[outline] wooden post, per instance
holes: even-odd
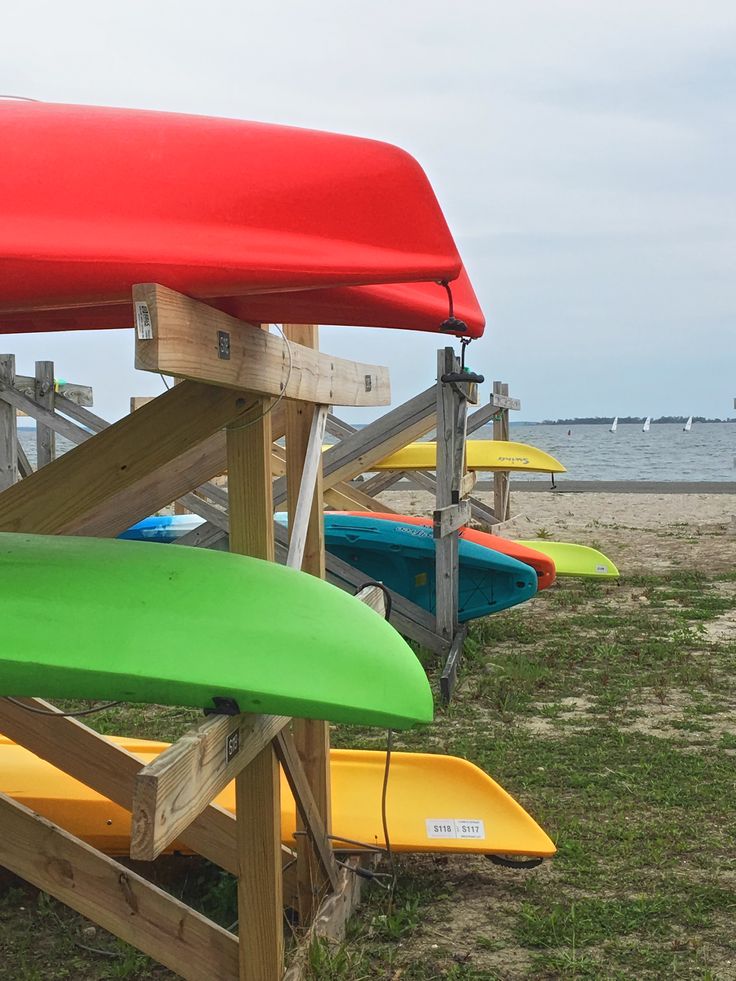
[[[0,491],[4,490],[15,484],[18,478],[17,425],[16,408],[0,400]],[[0,385],[8,389],[12,389],[15,379],[15,358],[13,354],[0,355]]]
[[[35,373],[34,396],[36,402],[48,411],[53,412],[55,407],[55,394],[54,363],[50,361],[36,361],[35,366]],[[36,428],[37,470],[51,462],[55,457],[56,448],[55,433],[51,428],[37,420]]]
[[[331,828],[331,801],[329,759],[329,725],[321,721],[295,719],[293,723],[294,741],[322,822],[329,835]],[[311,426],[317,407],[308,403],[293,401],[286,406],[286,442],[287,504],[292,535],[295,528],[295,517]],[[317,909],[326,884],[325,876],[316,858],[314,846],[305,833],[297,836],[297,882],[300,923],[309,923]],[[301,569],[319,578],[325,578],[322,468],[316,478]],[[284,324],[284,332],[287,340],[315,350],[319,348],[317,325]],[[297,811],[297,831],[306,831],[301,814]]]
[[[441,379],[444,374],[457,370],[457,359],[451,347],[438,350],[437,369],[436,499],[436,509],[440,510],[458,502],[453,500],[453,476],[455,465],[455,406],[456,394],[451,385],[442,383]],[[436,608],[437,632],[450,642],[453,638],[457,621],[458,581],[458,533],[454,532],[436,540]]]
[[[280,981],[283,973],[283,944],[282,873],[280,829],[280,770],[273,747],[271,743],[236,777],[236,807],[239,866],[238,899],[240,981]],[[272,561],[274,557],[271,469],[271,398],[257,398],[251,415],[228,426],[227,447],[230,523],[230,550]]]
[[[500,521],[506,521],[510,514],[509,487],[509,472],[494,472],[494,511]],[[499,408],[493,418],[493,439],[508,441],[509,437],[509,410],[505,408]],[[508,395],[509,389],[508,384],[497,381],[493,381],[493,395]]]

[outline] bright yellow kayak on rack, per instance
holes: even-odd
[[[490,440],[471,440],[466,443],[466,465],[468,470],[485,471],[508,471],[558,473],[566,472],[566,468],[556,459],[544,451],[529,445],[517,442]],[[399,450],[370,467],[370,470],[433,470],[436,466],[436,442],[414,442]]]
[[[451,756],[395,752],[391,757],[387,796],[387,820],[391,849],[398,851],[551,856],[556,850],[552,841],[526,811],[490,777],[470,762]],[[130,853],[130,813],[10,740],[0,736],[0,790],[100,850],[114,856]],[[330,756],[332,799],[332,829],[337,849],[342,837],[372,847],[385,845],[381,813],[381,796],[386,753],[373,751],[332,750]],[[282,841],[293,847],[296,821],[294,801],[283,774],[281,782]],[[168,745],[164,743],[112,737],[115,742],[148,763]],[[235,791],[232,783],[214,802],[234,812]],[[173,843],[169,851],[186,850]]]

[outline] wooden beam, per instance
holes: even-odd
[[[493,476],[494,490],[494,512],[500,521],[506,521],[509,516],[509,471],[496,471]],[[493,426],[493,440],[509,440],[509,414],[507,408],[501,408],[494,417]],[[503,401],[508,395],[508,384],[497,381],[493,381],[493,397]]]
[[[25,478],[29,476],[33,473],[33,468],[19,440],[17,445],[18,459],[18,470],[21,477]]]
[[[17,421],[15,407],[10,403],[0,400],[0,493],[8,488],[12,489],[18,480]],[[12,389],[15,377],[15,357],[11,355],[0,355],[0,392]]]
[[[0,731],[35,754],[129,811],[135,811],[133,796],[134,783],[142,767],[140,759],[77,720],[63,717],[58,708],[41,699],[23,698],[12,702],[0,697]],[[238,870],[235,851],[235,822],[231,814],[217,807],[209,806],[180,834],[181,840],[190,848],[233,874]],[[38,711],[60,714],[52,718],[30,712],[23,705]]]
[[[250,763],[254,760],[289,721],[286,717],[242,715],[208,717],[138,772],[135,778],[132,800],[131,859],[153,861],[170,844],[184,835],[191,822],[205,810],[214,798]]]
[[[468,497],[474,488],[478,480],[478,471],[469,471],[462,475],[460,486],[460,499],[463,500]],[[473,504],[471,500],[467,501],[470,511],[472,517],[473,515]]]
[[[56,392],[54,396],[54,407],[57,412],[61,412],[81,425],[96,433],[101,431],[110,425],[108,422],[72,400],[67,398],[62,394]]]
[[[459,368],[459,363],[452,348],[447,347],[437,352],[437,384],[436,395],[437,413],[436,508],[441,511],[455,503],[453,492],[457,466],[456,437],[457,404],[462,400],[455,386],[441,381],[443,375],[456,372]],[[450,643],[455,633],[457,618],[458,576],[458,533],[453,533],[435,541],[436,565],[436,607],[437,631]]]
[[[319,406],[312,412],[305,452],[301,457],[298,473],[302,476],[295,502],[290,494],[289,518],[290,540],[286,565],[301,570],[308,538],[314,539],[316,534],[318,551],[324,553],[324,540],[321,528],[322,521],[321,476],[322,450],[327,412],[327,406]],[[293,427],[289,428],[289,414],[287,410],[287,439],[292,435]],[[319,572],[323,571],[323,560],[318,558]],[[315,493],[315,486],[318,481],[320,494]],[[287,463],[290,455],[287,450]],[[292,479],[291,486],[296,482]]]
[[[240,944],[239,981],[280,981],[283,968],[280,777],[278,764],[273,747],[269,743],[236,778],[237,849],[239,866],[238,889],[238,913]],[[230,521],[230,550],[272,561],[274,557],[272,486],[270,464],[273,438],[270,412],[273,404],[270,399],[257,399],[250,417],[227,428]]]
[[[491,405],[495,408],[499,408],[507,410],[521,410],[521,400],[509,396],[505,393],[498,393],[494,391],[491,397]]]
[[[297,887],[300,923],[304,925],[312,921],[327,883],[335,887],[336,871],[325,858],[324,849],[329,847],[324,837],[331,829],[331,797],[329,755],[329,726],[325,721],[296,719],[293,724],[295,759],[290,762],[294,781],[299,779],[296,762],[303,768],[302,789],[311,800],[311,808],[316,815],[317,831],[310,819],[310,806],[297,808],[297,854]],[[329,414],[326,406],[320,407],[319,418],[314,407],[304,402],[292,402],[286,408],[286,461],[287,507],[290,517],[288,563],[296,547],[303,545],[303,556],[299,566],[306,572],[319,578],[325,578],[325,559],[323,501],[324,494],[322,438]],[[284,330],[287,341],[318,350],[318,329],[316,325],[286,324]],[[306,519],[303,542],[295,517],[299,509],[305,483],[314,488],[308,513],[301,512]],[[318,423],[321,431],[318,449],[316,441],[315,427]]]
[[[302,938],[296,953],[282,981],[305,981],[314,975],[309,968],[309,956],[313,944],[319,937],[339,942],[344,939],[348,920],[359,903],[362,890],[366,880],[357,874],[362,864],[368,862],[369,858],[353,857],[345,862],[348,867],[340,870],[338,885],[336,891],[324,899],[307,934]]]
[[[58,395],[80,406],[93,406],[93,388],[72,382],[58,381],[52,378],[52,389]],[[36,378],[32,376],[16,375],[15,382],[15,388],[30,398],[35,398],[35,388]]]
[[[293,794],[300,816],[318,855],[323,873],[327,878],[334,891],[338,885],[338,872],[332,849],[327,837],[328,832],[324,823],[320,807],[314,797],[310,783],[306,775],[292,733],[285,727],[275,738],[276,752]]]
[[[435,401],[435,390],[434,386],[369,424],[365,428],[346,437],[339,443],[325,451],[323,455],[323,477],[325,489],[332,487],[340,481],[348,480],[359,474],[371,469],[371,465],[424,434],[433,428],[436,410]],[[274,501],[275,507],[286,501],[286,480],[280,477],[274,483]]]
[[[42,404],[11,387],[3,385],[0,389],[0,400],[13,406],[25,415],[34,418],[36,422],[61,435],[75,444],[79,444],[91,438],[92,434],[81,428]]]
[[[0,494],[0,530],[39,533],[72,533],[78,531],[80,522],[90,511],[119,494],[152,477],[152,473],[175,459],[234,419],[243,419],[252,405],[241,392],[188,382],[177,386],[157,399],[62,456],[18,485]]]
[[[464,644],[467,634],[467,625],[461,625],[456,632],[446,660],[440,680],[440,688],[442,700],[446,705],[450,701],[456,684],[458,672],[463,652]]]
[[[441,539],[467,525],[470,519],[470,504],[466,501],[462,501],[457,504],[448,505],[433,512],[433,538]]]
[[[35,381],[33,397],[38,404],[50,412],[54,411],[54,363],[50,361],[35,361]],[[36,430],[37,468],[47,465],[55,458],[56,452],[55,431],[42,423],[37,421]]]
[[[386,405],[390,403],[389,369],[335,358],[281,338],[236,319],[203,303],[156,284],[139,284],[132,289],[136,316],[145,318],[145,328],[136,331],[136,368],[248,391],[265,396],[280,396],[323,404],[366,405]]]
[[[238,977],[238,941],[234,936],[134,872],[97,851],[5,795],[0,795],[0,865],[46,892],[190,981],[210,981],[214,978],[231,981]]]

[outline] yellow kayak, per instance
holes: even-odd
[[[528,813],[494,781],[475,765],[456,757],[410,753],[392,753],[387,794],[387,821],[392,850],[404,852],[444,852],[551,856],[556,850],[554,844]],[[111,856],[130,853],[130,813],[10,740],[0,736],[0,792],[6,794]],[[332,750],[330,760],[332,796],[333,835],[378,847],[385,845],[381,814],[381,795],[386,753],[373,751]],[[282,773],[282,841],[293,847],[296,820],[294,800]],[[146,763],[167,747],[165,743],[110,737]],[[215,799],[218,804],[235,812],[235,792],[233,783]],[[169,851],[187,851],[174,843]]]
[[[533,549],[546,555],[554,561],[557,576],[609,579],[619,578],[619,572],[613,561],[600,551],[591,547],[572,543],[556,542],[545,540],[521,540],[516,543]]]
[[[466,465],[468,470],[485,471],[508,471],[558,473],[566,472],[566,468],[555,458],[541,450],[526,444],[508,441],[486,440],[471,440],[466,443]],[[414,442],[390,455],[372,466],[370,470],[432,470],[436,468],[436,442]]]

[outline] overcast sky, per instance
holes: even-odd
[[[471,366],[510,383],[512,394],[522,398],[524,419],[576,415],[685,413],[728,416],[736,393],[736,215],[734,205],[736,82],[736,2],[641,0],[491,0],[443,2],[394,0],[249,3],[244,0],[128,0],[116,3],[25,0],[0,12],[0,91],[51,101],[159,109],[262,120],[356,134],[397,143],[415,155],[430,176],[487,317],[486,335],[469,349]],[[133,332],[104,332],[0,337],[0,350],[17,353],[19,372],[31,374],[34,359],[54,359],[60,377],[94,385],[98,412],[112,419],[127,411],[128,395],[162,391],[160,379],[133,370]],[[410,332],[325,327],[321,346],[338,355],[390,365],[395,403],[432,384],[438,337]],[[367,417],[352,409],[344,414],[356,420]]]

